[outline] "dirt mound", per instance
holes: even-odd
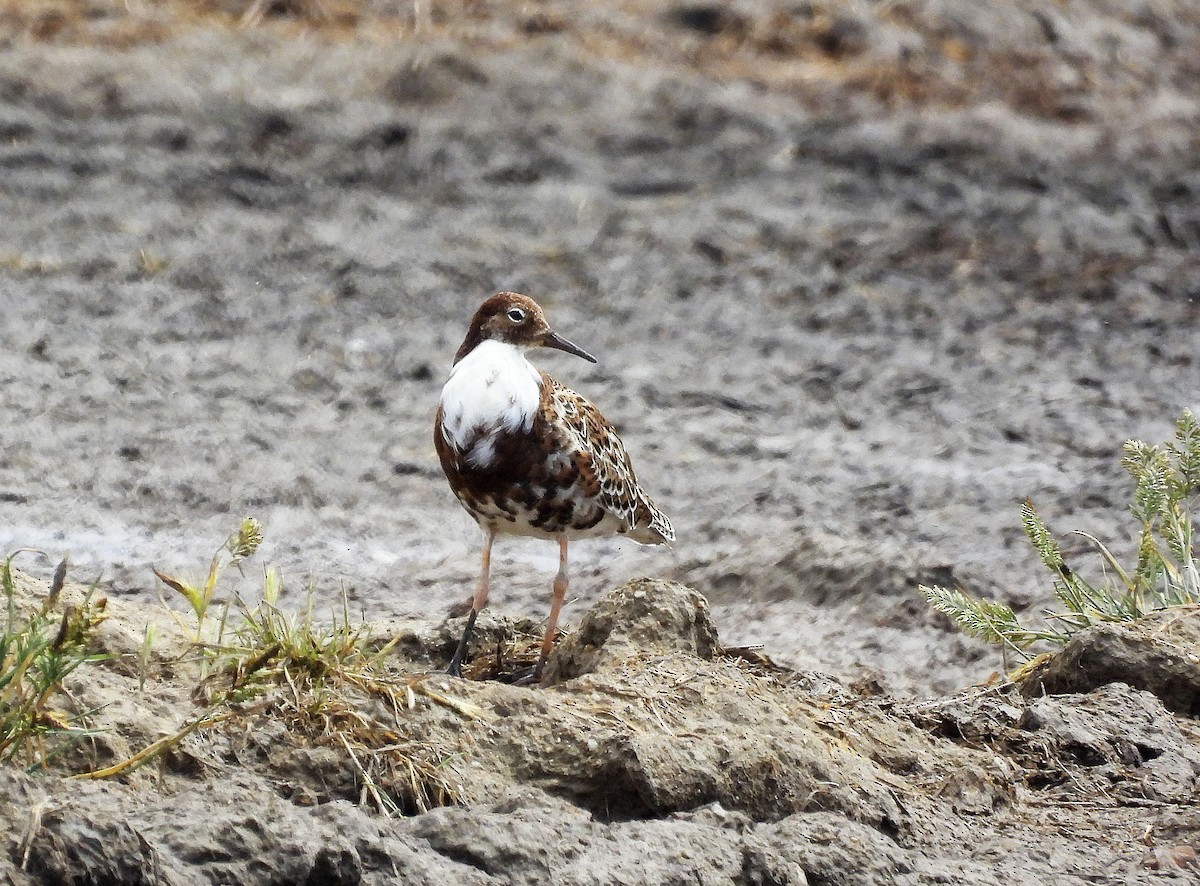
[[[1085,692],[1112,682],[1122,682],[1153,693],[1172,711],[1192,717],[1200,716],[1200,608],[1192,606],[1175,608],[1152,613],[1137,623],[1102,625],[1081,633],[1050,661],[1033,669],[1021,682],[1027,695]]]
[[[296,687],[231,703],[224,715],[177,739],[154,763],[111,780],[68,781],[70,770],[106,764],[204,715],[195,654],[186,630],[160,607],[112,601],[97,640],[113,656],[75,671],[61,705],[87,714],[95,734],[41,772],[0,769],[9,880],[15,883],[415,882],[518,883],[919,883],[948,879],[958,882],[1126,882],[1168,855],[1184,859],[1200,838],[1193,814],[1200,797],[1200,728],[1169,712],[1153,695],[1113,683],[1085,694],[1025,700],[1013,687],[978,689],[924,705],[856,695],[833,679],[754,663],[721,651],[702,596],[671,582],[641,580],[612,591],[554,651],[557,683],[534,688],[454,679],[424,670],[447,655],[444,633],[460,624],[410,623],[377,680],[411,690],[406,704],[383,706],[378,695],[323,697],[320,718],[359,716],[372,730],[308,730],[287,704]],[[400,747],[409,765],[404,777],[363,763]],[[373,791],[385,794],[417,815],[393,819],[372,811]],[[19,575],[18,607],[29,609],[45,596],[46,586]],[[147,623],[156,627],[153,657],[134,663]],[[374,641],[369,626],[359,638],[368,645],[396,636],[394,624]],[[67,587],[62,602],[77,605],[84,589]],[[1190,875],[1180,867],[1161,882],[1185,882]]]

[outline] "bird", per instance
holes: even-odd
[[[670,521],[640,486],[625,446],[610,423],[590,401],[564,386],[529,362],[524,354],[534,348],[556,349],[596,364],[596,357],[551,330],[542,308],[527,295],[504,290],[487,298],[474,313],[441,393],[434,423],[434,445],[451,490],[483,531],[481,569],[462,636],[446,673],[459,677],[476,618],[488,601],[492,545],[498,535],[527,536],[559,542],[559,569],[553,581],[550,611],[538,658],[526,682],[538,682],[557,634],[559,617],[568,586],[568,546],[571,539],[623,535],[645,546],[671,544],[676,536]]]

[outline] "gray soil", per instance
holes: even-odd
[[[96,576],[112,599],[156,600],[151,565],[201,577],[212,552],[246,513],[262,519],[268,536],[258,558],[284,568],[290,602],[335,606],[341,591],[369,617],[437,616],[468,595],[477,570],[479,533],[445,487],[429,429],[440,387],[473,308],[491,291],[516,288],[540,300],[557,330],[601,359],[596,366],[551,351],[532,358],[599,406],[620,430],[646,488],[673,520],[680,540],[670,551],[614,540],[575,544],[567,622],[634,575],[676,580],[704,594],[726,645],[760,644],[777,663],[908,698],[946,695],[1004,668],[998,654],[959,635],[919,599],[918,583],[961,583],[1033,613],[1049,602],[1049,584],[1019,528],[1019,506],[1030,497],[1083,571],[1097,564],[1080,528],[1128,555],[1134,535],[1119,447],[1127,437],[1164,441],[1183,407],[1200,408],[1200,10],[1189,0],[843,2],[445,4],[267,3],[225,3],[93,4],[52,0],[0,8],[0,368],[6,419],[0,456],[0,548],[70,552],[77,580]],[[544,617],[557,550],[546,542],[501,540],[494,559],[492,608],[507,616]],[[862,832],[838,851],[884,859],[921,841],[837,806]],[[722,824],[743,860],[807,804]],[[993,882],[1008,856],[1032,845],[1025,832],[1000,836],[983,867],[930,873],[947,882]],[[445,813],[505,854],[515,819],[487,806]],[[655,826],[726,800],[720,791],[634,811]],[[1124,869],[1101,854],[1078,876],[1133,883],[1148,873],[1126,846]],[[580,847],[630,839],[578,818],[555,811]],[[840,879],[797,861],[812,882],[900,882]],[[232,589],[252,595],[261,582],[251,565]],[[1195,786],[1166,802],[1194,810]],[[1050,841],[1057,809],[1032,827]],[[804,882],[761,872],[745,882]],[[1133,716],[1116,695],[1095,702]],[[1124,804],[1131,834],[1143,812]]]
[[[393,641],[388,675],[378,675],[367,691],[330,673],[319,701],[304,689],[307,670],[295,661],[291,676],[168,745],[152,765],[96,781],[61,777],[115,764],[200,716],[203,696],[230,684],[228,672],[198,682],[191,633],[172,622],[160,605],[110,599],[95,647],[110,658],[72,674],[62,709],[83,712],[95,731],[45,771],[0,768],[0,881],[20,886],[44,884],[545,884],[577,886],[644,884],[911,886],[939,883],[1081,886],[1087,883],[1194,883],[1200,870],[1200,725],[1200,656],[1200,610],[1121,629],[1121,655],[1103,651],[1115,638],[1082,634],[1092,660],[1120,666],[1124,677],[1050,696],[1054,662],[1037,683],[995,685],[922,702],[858,694],[825,675],[780,669],[724,654],[705,597],[677,583],[643,579],[621,586],[596,603],[555,650],[539,688],[450,678],[429,669],[445,665],[458,625],[397,619],[363,628],[377,642]],[[494,638],[537,629],[488,614],[471,670],[487,666]],[[46,585],[18,575],[17,607],[25,611],[46,598]],[[1162,674],[1161,657],[1175,659],[1171,694],[1145,691]],[[145,655],[140,642],[147,623],[155,627],[156,645]],[[86,588],[66,590],[61,603],[77,607]],[[379,815],[389,803],[409,815]]]

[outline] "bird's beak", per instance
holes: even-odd
[[[548,332],[542,340],[541,345],[548,348],[557,349],[582,358],[590,362],[594,363],[598,362],[596,358],[581,348],[557,334],[553,332]]]

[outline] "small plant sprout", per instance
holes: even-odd
[[[1200,486],[1200,424],[1189,409],[1177,421],[1174,441],[1161,446],[1133,440],[1124,443],[1122,465],[1136,482],[1130,511],[1139,525],[1136,564],[1126,570],[1103,542],[1086,532],[1075,532],[1095,547],[1104,567],[1104,583],[1095,586],[1070,568],[1048,527],[1028,500],[1022,508],[1021,521],[1027,538],[1052,576],[1054,593],[1063,608],[1044,613],[1047,626],[1039,630],[1023,627],[1007,604],[972,596],[959,589],[921,586],[921,590],[932,607],[952,617],[965,633],[1001,646],[1027,661],[1033,657],[1029,648],[1040,641],[1061,647],[1078,632],[1097,623],[1134,621],[1155,610],[1200,603],[1200,585],[1192,516]]]
[[[149,668],[156,632],[154,626],[149,623],[145,625],[143,640],[138,653],[138,669],[139,691],[144,691],[146,678]]]
[[[282,591],[282,572],[278,567],[272,566],[267,566],[264,571],[263,602],[273,607],[277,605],[280,596]]]
[[[182,595],[188,602],[197,618],[196,639],[200,639],[218,580],[223,570],[228,566],[240,567],[242,561],[253,555],[264,540],[261,525],[254,517],[246,517],[212,558],[207,576],[203,584],[198,586],[185,580],[154,569],[154,574],[165,584]]]

